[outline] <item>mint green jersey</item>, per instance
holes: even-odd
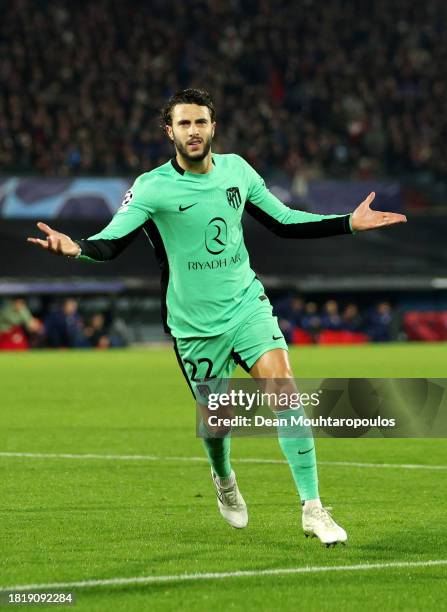
[[[212,169],[206,174],[197,174],[182,170],[175,159],[137,178],[111,222],[99,233],[86,240],[78,241],[82,250],[81,259],[111,259],[116,253],[113,245],[118,245],[118,252],[141,230],[145,231],[155,250],[162,272],[162,299],[166,306],[165,315],[168,330],[175,338],[206,337],[219,335],[236,325],[258,305],[264,289],[251,267],[243,236],[242,217],[245,210],[278,234],[290,237],[318,237],[347,233],[351,233],[349,215],[319,215],[291,209],[283,204],[267,189],[263,180],[243,158],[234,154],[219,155],[214,153]]]

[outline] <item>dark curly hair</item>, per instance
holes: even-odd
[[[207,91],[193,88],[187,88],[189,89],[180,90],[170,97],[166,104],[160,111],[160,120],[163,131],[165,131],[165,126],[168,125],[172,126],[172,109],[178,104],[195,104],[201,106],[205,106],[209,109],[212,123],[215,121],[215,111],[214,104],[210,95]]]

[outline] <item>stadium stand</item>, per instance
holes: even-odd
[[[156,110],[170,93],[183,86],[206,86],[215,96],[219,122],[218,147],[223,151],[237,150],[265,174],[277,166],[299,177],[344,176],[360,178],[417,173],[425,180],[446,176],[447,160],[443,153],[447,132],[447,89],[445,78],[447,4],[442,0],[417,2],[370,0],[360,3],[330,0],[324,2],[283,0],[210,1],[138,0],[94,0],[73,2],[17,0],[2,7],[2,35],[0,39],[0,165],[4,172],[31,172],[54,176],[83,174],[134,175],[165,160],[171,151],[157,126]]]
[[[81,0],[72,3],[53,0],[16,0],[3,6],[0,39],[0,240],[1,253],[0,296],[37,299],[31,310],[50,326],[50,299],[77,297],[89,337],[72,341],[91,346],[159,339],[159,270],[142,235],[112,265],[86,266],[32,250],[23,239],[34,232],[36,219],[42,218],[73,237],[88,237],[105,225],[135,176],[171,158],[173,152],[158,123],[158,109],[172,92],[185,86],[206,87],[213,95],[218,113],[216,152],[237,152],[255,166],[278,196],[289,205],[320,213],[348,212],[372,189],[382,209],[407,212],[410,223],[389,232],[370,232],[352,239],[336,238],[319,241],[285,241],[275,237],[249,218],[243,227],[252,264],[275,301],[280,302],[293,290],[304,297],[302,321],[292,318],[285,332],[290,342],[305,343],[401,339],[438,341],[446,338],[445,213],[447,201],[447,161],[444,151],[447,134],[447,87],[445,79],[447,4],[443,1],[417,2],[370,0],[360,2],[302,0],[191,0],[186,4],[171,0]],[[18,322],[1,331],[3,345],[16,341],[24,347],[40,345],[43,337]],[[323,326],[321,307],[331,298],[343,305],[339,314],[343,329],[329,320]],[[370,305],[391,301],[394,324],[384,329]],[[129,333],[114,332],[110,314],[117,306],[121,319],[132,313]],[[258,248],[268,240],[269,249]]]

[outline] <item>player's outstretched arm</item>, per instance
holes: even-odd
[[[407,221],[406,216],[398,213],[376,211],[376,210],[369,208],[375,197],[375,193],[371,192],[368,196],[353,212],[351,216],[351,225],[353,231],[363,231],[380,228],[400,223],[404,223]]]
[[[137,178],[132,188],[127,191],[122,204],[106,227],[96,234],[85,239],[73,240],[68,236],[50,227],[42,222],[37,222],[37,227],[45,234],[45,238],[29,237],[28,242],[55,254],[71,257],[75,257],[82,261],[95,262],[110,261],[119,255],[138,235],[146,222],[148,222],[154,210],[148,201],[150,200],[145,191],[145,175]],[[140,199],[134,196],[135,189],[140,194]]]
[[[296,238],[303,239],[328,237],[380,228],[400,223],[406,222],[406,217],[401,214],[371,210],[370,205],[375,197],[374,191],[350,214],[338,214],[324,215],[307,212],[287,206],[268,190],[262,177],[246,162],[242,160],[245,170],[251,175],[251,180],[247,195],[245,210],[268,229],[278,236],[285,238]]]
[[[27,242],[34,244],[54,254],[72,257],[77,257],[81,251],[81,247],[68,236],[53,229],[43,222],[38,222],[37,227],[46,235],[45,239],[30,237],[27,238]]]

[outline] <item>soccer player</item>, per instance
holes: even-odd
[[[230,460],[230,432],[207,425],[207,408],[201,403],[197,385],[201,380],[215,378],[229,379],[238,363],[255,378],[269,381],[269,390],[278,393],[295,391],[286,343],[263,287],[250,266],[248,253],[244,243],[241,219],[245,211],[276,234],[288,238],[320,238],[379,228],[407,221],[403,215],[372,210],[370,206],[375,196],[373,192],[349,215],[319,215],[291,209],[283,204],[267,189],[263,180],[243,158],[234,154],[213,154],[212,143],[216,128],[215,109],[209,94],[203,90],[187,89],[173,95],[162,111],[163,126],[175,149],[175,156],[165,164],[138,177],[111,221],[101,232],[87,239],[74,240],[41,222],[36,225],[47,237],[27,240],[53,253],[88,261],[112,260],[143,230],[154,249],[161,269],[162,313],[166,331],[171,334],[179,364],[203,414],[201,429],[222,516],[235,528],[244,528],[248,522],[247,507],[239,490]],[[347,535],[322,505],[319,497],[315,448],[311,434],[304,436],[293,427],[291,416],[297,412],[283,408],[276,412],[286,424],[278,428],[279,443],[290,467],[302,504],[302,524],[305,535],[317,537],[326,545],[347,541]]]

